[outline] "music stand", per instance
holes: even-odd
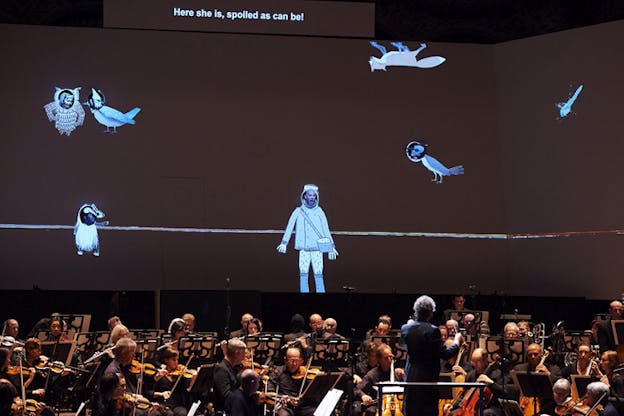
[[[199,337],[195,336],[193,337],[183,336],[178,341],[178,350],[181,363],[186,361],[193,355],[188,367],[195,367],[203,364],[214,363],[216,360],[215,356],[216,352],[216,339],[212,337]]]
[[[330,416],[335,408],[340,398],[344,392],[342,390],[333,388],[328,391],[315,411],[314,410],[313,416]]]
[[[264,362],[271,358],[277,357],[280,351],[284,335],[275,333],[261,333],[254,335],[249,335],[245,337],[245,343],[247,347],[253,350],[254,361],[259,362]]]
[[[576,399],[584,397],[587,391],[587,386],[593,382],[600,381],[600,378],[596,376],[588,376],[575,374],[571,376],[571,386],[573,397]]]
[[[494,354],[499,354],[504,359],[505,365],[508,368],[520,363],[524,362],[525,352],[527,342],[526,339],[512,338],[514,339],[499,337],[501,336],[489,336],[486,340],[485,347],[490,357],[494,357]],[[503,346],[501,350],[501,345]]]
[[[526,397],[537,398],[552,397],[552,384],[549,375],[544,373],[528,372],[522,372],[513,370],[511,374],[514,383],[520,390],[522,396]],[[537,404],[534,400],[534,415],[536,412],[536,408]]]
[[[212,389],[213,385],[213,378],[214,368],[217,364],[204,364],[199,367],[197,377],[191,381],[188,390],[191,393],[203,393]]]
[[[157,362],[157,355],[158,341],[157,337],[152,339],[138,339],[134,340],[137,346],[135,355],[139,362]],[[140,359],[143,353],[143,361]]]
[[[378,344],[383,343],[387,345],[391,348],[394,355],[395,365],[399,367],[404,367],[407,357],[407,350],[403,346],[401,342],[400,335],[396,336],[372,336],[371,341],[378,345]]]
[[[321,365],[326,370],[335,369],[348,366],[349,361],[350,341],[349,339],[317,339],[314,345],[313,357],[312,362],[316,365]]]
[[[327,373],[323,373],[319,374],[309,382],[305,389],[300,397],[301,400],[312,401],[316,403],[320,402],[322,398],[326,395],[328,391],[334,388],[343,375],[343,372],[331,372]]]
[[[61,314],[57,317],[67,326],[62,328],[70,339],[74,339],[74,334],[82,332],[88,332],[90,324],[91,318],[91,314]]]
[[[129,337],[134,340],[143,339],[147,339],[147,338],[151,339],[158,338],[162,335],[164,331],[159,329],[129,329]]]
[[[70,365],[76,345],[75,341],[69,341],[71,342],[63,341],[59,342],[51,341],[43,341],[41,347],[41,354],[49,357],[50,361],[61,361],[66,365]]]
[[[506,416],[525,416],[517,401],[514,400],[498,399],[501,406]]]

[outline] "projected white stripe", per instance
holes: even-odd
[[[331,235],[389,237],[413,237],[436,238],[483,239],[528,239],[607,235],[619,235],[624,234],[624,230],[618,229],[614,230],[579,231],[544,233],[509,234],[499,233],[460,233],[438,232],[401,232],[379,231],[333,231]],[[182,233],[241,234],[283,234],[284,230],[264,229],[233,229],[211,228],[165,227],[138,226],[100,226],[99,230],[123,231],[165,232]],[[0,229],[45,230],[73,230],[74,226],[70,225],[36,224],[0,224]]]

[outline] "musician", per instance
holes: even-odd
[[[402,326],[401,331],[401,340],[407,348],[408,359],[407,382],[434,382],[438,380],[440,369],[440,358],[447,358],[458,353],[460,342],[462,338],[461,334],[456,334],[453,346],[446,348],[442,342],[439,329],[435,326],[429,323],[435,310],[435,302],[428,296],[421,296],[414,303],[415,320]],[[438,401],[439,393],[436,388],[420,387],[416,388],[406,388],[403,406],[405,416],[428,415],[435,416],[438,412]]]
[[[213,389],[215,397],[214,406],[216,411],[222,411],[224,408],[225,401],[232,392],[240,386],[237,375],[242,369],[242,363],[245,358],[246,344],[240,339],[235,338],[228,340],[224,359],[215,366],[214,371],[214,384]]]
[[[465,382],[484,382],[492,395],[491,399],[484,408],[483,412],[483,416],[503,416],[504,412],[500,405],[498,399],[510,399],[510,394],[503,388],[503,375],[496,363],[488,363],[488,355],[487,351],[481,348],[476,348],[471,355],[471,364],[474,368],[466,375]]]
[[[328,318],[324,320],[323,328],[323,332],[322,339],[345,339],[345,337],[337,333],[337,321],[333,318]]]
[[[165,366],[156,372],[154,379],[155,383],[153,397],[156,401],[163,402],[169,407],[175,416],[186,416],[190,405],[190,398],[187,390],[190,384],[191,378],[183,377],[184,370],[179,367],[179,355],[178,351],[171,348],[166,348],[161,356]],[[179,377],[182,377],[179,382],[175,383]],[[177,375],[170,375],[176,371]]]
[[[186,328],[187,324],[183,319],[179,318],[174,318],[170,323],[168,328],[168,332],[171,336],[170,341],[170,346],[176,350],[178,346],[178,340],[186,335]]]
[[[531,332],[529,323],[526,321],[521,321],[517,323],[517,324],[519,331],[519,337],[524,339],[524,338],[528,339],[529,337],[529,333]]]
[[[469,360],[462,359],[463,362],[458,363],[457,360],[458,356],[454,355],[446,359],[441,359],[441,364],[440,373],[453,373],[457,376],[462,375],[464,378],[468,372],[472,370],[472,366],[470,365]],[[443,344],[448,348],[452,346],[455,340],[448,338]]]
[[[308,324],[310,329],[312,333],[314,333],[318,336],[322,336],[323,328],[324,321],[321,315],[317,313],[314,313],[310,315]]]
[[[259,413],[255,398],[257,394],[260,382],[260,379],[257,373],[252,369],[245,369],[241,374],[241,384],[239,388],[234,390],[228,397],[225,402],[224,409],[224,414],[227,416],[257,416]]]
[[[571,393],[571,386],[569,381],[564,378],[559,378],[553,385],[553,399],[557,407],[565,407],[571,404],[572,400]],[[543,413],[554,414],[554,410],[544,408]]]
[[[504,338],[509,339],[516,339],[520,338],[520,330],[518,326],[515,322],[507,322],[504,327],[503,330],[503,334]]]
[[[299,396],[305,388],[304,383],[309,383],[305,375],[305,367],[303,365],[302,353],[300,349],[295,347],[289,347],[286,352],[285,365],[276,372],[269,380],[269,391],[274,392],[280,396],[284,395],[288,396],[284,405],[275,413],[279,416],[312,416],[319,403],[314,400],[308,399],[300,399]]]
[[[606,351],[601,354],[600,362],[600,366],[604,375],[601,377],[600,381],[610,387],[611,395],[617,397],[624,397],[624,379],[619,372],[613,371],[618,367],[619,363],[618,356],[616,351]]]
[[[56,317],[50,321],[49,333],[46,341],[61,342],[70,342],[71,340],[64,331],[65,324],[60,318]]]
[[[382,344],[377,344],[369,340],[365,340],[362,344],[362,348],[363,352],[360,356],[360,359],[355,367],[354,382],[357,385],[367,373],[378,365],[377,354],[376,355],[377,348]]]
[[[378,318],[377,323],[374,328],[368,331],[367,332],[365,339],[368,340],[372,339],[374,337],[384,337],[389,335],[391,328],[392,324],[391,317],[387,315],[383,315]]]
[[[609,386],[604,383],[600,382],[592,382],[587,387],[587,404],[591,407],[599,402],[603,407],[601,414],[601,416],[619,416],[620,414],[617,410],[613,403],[610,402],[608,398]],[[599,399],[603,396],[602,400]]]
[[[452,302],[453,306],[452,309],[446,309],[444,312],[444,316],[446,320],[451,319],[451,312],[456,311],[464,311],[465,309],[465,298],[462,294],[458,294],[453,297]]]
[[[394,356],[392,349],[388,345],[381,343],[376,350],[376,354],[378,365],[369,371],[356,386],[354,394],[355,403],[354,404],[357,414],[363,413],[367,416],[374,416],[376,413],[376,403],[377,393],[374,387],[376,383],[383,381],[390,381],[391,374],[390,373]],[[395,368],[395,381],[402,381],[404,376],[403,369]]]
[[[0,376],[0,415],[5,416],[11,415],[12,411],[11,407],[14,402],[14,399],[18,396],[17,391],[14,385],[8,380]],[[8,359],[8,355],[6,359]]]
[[[120,325],[122,324],[121,320],[118,316],[114,316],[110,318],[109,318],[107,323],[108,325],[109,330],[112,331],[115,326]]]
[[[263,329],[261,320],[257,318],[253,318],[248,324],[247,331],[247,335],[257,335],[261,333]]]
[[[440,331],[442,341],[445,342],[448,338],[448,331],[446,325],[439,325],[438,327]]]
[[[136,394],[138,393],[138,373],[133,373],[131,369],[136,350],[136,342],[128,338],[121,338],[116,344],[114,348],[114,359],[109,364],[104,371],[103,376],[113,374],[121,374],[125,381],[126,389],[129,393]]]
[[[461,329],[462,327],[465,335],[473,336],[473,337],[477,335],[479,327],[475,322],[475,315],[472,313],[466,313],[461,320]]]
[[[590,349],[590,346],[586,344],[580,344],[577,348],[576,354],[577,358],[577,362],[568,364],[562,371],[562,377],[566,378],[570,380],[572,375],[593,375],[601,377],[602,375],[597,364],[593,359],[593,354]]]
[[[18,334],[19,336],[19,324],[17,320],[12,318],[5,320],[3,327],[4,329],[3,335],[12,337],[15,341],[19,343],[23,343],[23,340],[19,339]]]
[[[126,326],[122,324],[118,324],[111,330],[109,340],[109,344],[114,345],[120,340],[118,339],[127,338],[129,337],[129,330]]]
[[[119,416],[123,414],[125,409],[123,405],[123,399],[126,388],[126,382],[123,376],[119,373],[109,373],[102,376],[92,406],[92,416]]]
[[[30,368],[30,375],[24,379],[24,388],[26,389],[27,397],[37,400],[43,400],[46,394],[46,385],[50,383],[47,379],[47,373],[43,369],[37,372],[36,367],[41,363],[41,341],[36,338],[29,338],[25,343],[25,361],[23,365],[25,367]]]
[[[601,354],[609,350],[617,351],[611,321],[616,320],[621,320],[624,309],[622,303],[617,300],[613,300],[609,306],[609,317],[604,321],[598,324],[597,331],[598,341]]]
[[[447,337],[453,338],[456,334],[460,332],[459,329],[459,324],[456,320],[452,319],[448,319],[446,322],[447,333]]]
[[[533,343],[528,345],[526,352],[526,362],[515,365],[512,371],[523,372],[534,372],[547,374],[553,384],[560,376],[560,371],[557,366],[548,364],[542,360],[543,354],[541,344]],[[548,396],[538,398],[538,409],[554,407],[553,400],[549,392]],[[521,399],[521,406],[534,408],[533,401],[528,398]]]
[[[195,331],[196,323],[196,319],[194,315],[190,313],[187,313],[183,314],[182,319],[185,321],[186,325],[185,329],[187,333],[194,333]]]
[[[252,314],[248,313],[244,313],[241,317],[241,329],[231,332],[230,337],[231,338],[239,338],[248,335],[248,325],[254,318]]]
[[[290,342],[302,337],[306,335],[304,331],[305,321],[302,315],[297,313],[292,316],[290,322],[290,326],[291,332],[284,335],[284,342]]]

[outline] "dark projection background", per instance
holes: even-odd
[[[452,232],[461,233],[532,233],[619,228],[619,168],[621,117],[617,102],[624,92],[618,78],[623,62],[618,50],[624,24],[610,24],[497,45],[430,44],[419,56],[442,55],[448,60],[436,69],[396,68],[371,73],[367,58],[381,55],[365,40],[8,26],[0,26],[0,44],[9,62],[1,67],[3,130],[0,151],[2,185],[1,224],[75,224],[76,211],[84,202],[95,202],[113,225],[266,230],[283,230],[305,183],[316,183],[332,231]],[[76,256],[71,230],[18,230],[0,229],[2,288],[107,289],[223,289],[228,276],[233,290],[297,291],[298,283],[297,253],[291,242],[286,256],[274,251],[282,234],[203,234],[100,230],[101,257]],[[325,263],[326,289],[337,292],[347,283],[364,292],[413,292],[454,293],[476,284],[476,291],[527,294],[610,297],[618,281],[620,237],[614,235],[522,240],[360,236],[334,235],[339,260]],[[42,109],[53,99],[54,87],[81,88],[81,101],[85,101],[92,86],[102,90],[109,106],[125,111],[141,106],[135,126],[121,126],[115,136],[106,134],[87,109],[85,124],[68,136],[60,136]],[[428,152],[449,166],[464,164],[465,175],[446,178],[441,186],[431,183],[432,173],[405,158],[405,144],[414,139],[429,143]],[[569,118],[557,120],[556,102],[565,100],[580,83],[585,86]]]

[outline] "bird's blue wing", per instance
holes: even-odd
[[[104,116],[108,118],[125,124],[135,124],[134,120],[123,113],[113,108],[107,106],[103,106],[100,111]]]
[[[439,161],[435,158],[431,156],[426,154],[422,159],[426,159],[430,167],[436,171],[442,174],[445,174],[450,170]]]

